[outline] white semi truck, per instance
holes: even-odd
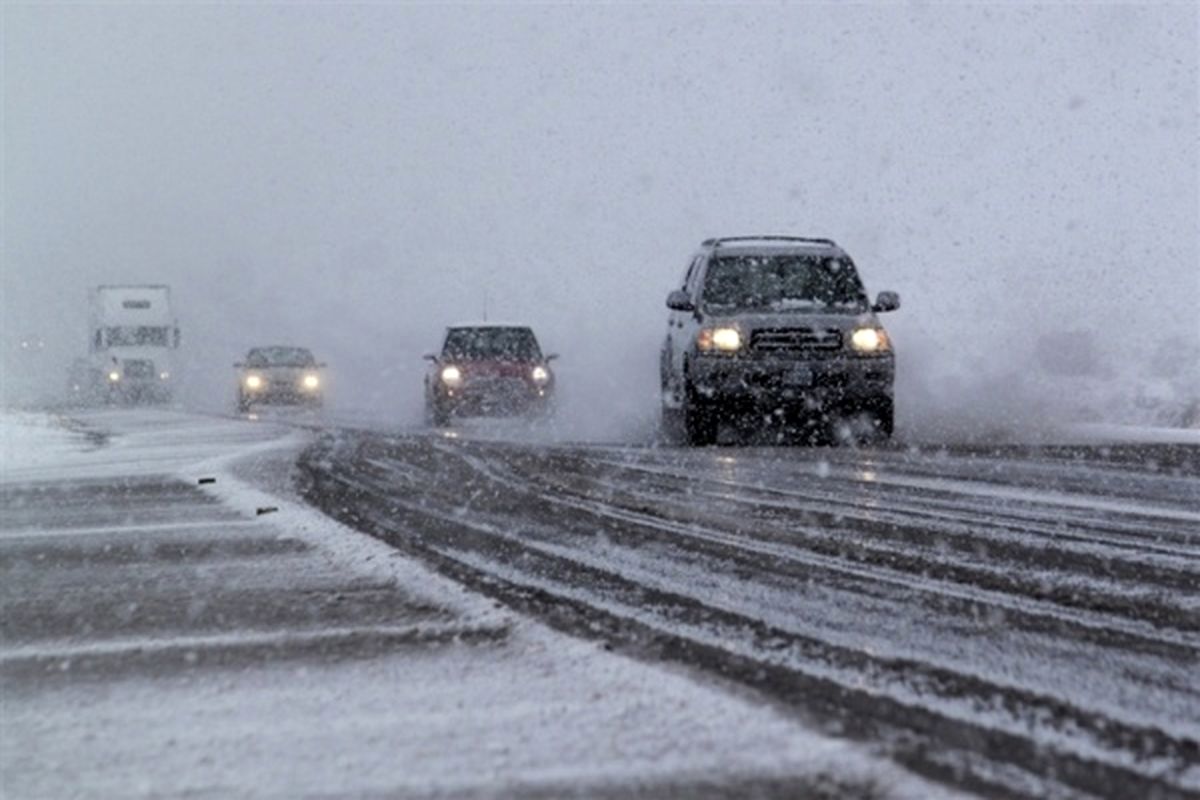
[[[85,364],[80,364],[71,378],[71,388],[83,401],[109,403],[169,402],[172,398],[175,375],[175,353],[180,343],[180,331],[171,303],[169,287],[164,285],[102,285],[89,292],[89,356]]]

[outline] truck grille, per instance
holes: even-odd
[[[127,378],[132,379],[153,379],[155,376],[155,367],[153,362],[148,360],[126,360],[124,363],[124,373]]]
[[[842,338],[839,329],[789,328],[766,328],[753,331],[751,337],[751,349],[761,352],[780,352],[833,351],[841,348]]]

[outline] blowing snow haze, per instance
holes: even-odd
[[[855,258],[870,291],[897,289],[905,306],[887,322],[897,346],[900,425],[928,432],[985,417],[1018,426],[1031,414],[1074,413],[1079,385],[1114,395],[1085,410],[1092,420],[1121,421],[1134,382],[1195,382],[1200,287],[1197,9],[1180,6],[667,8],[5,6],[3,12],[3,330],[5,400],[14,403],[61,389],[70,360],[86,351],[86,289],[104,283],[169,283],[184,334],[186,406],[227,410],[232,402],[233,363],[253,344],[310,346],[335,372],[334,405],[407,421],[419,412],[424,362],[446,324],[488,316],[533,324],[547,350],[562,353],[563,424],[571,435],[632,436],[655,419],[665,299],[701,238],[744,232],[832,236]],[[21,341],[45,342],[33,355]]]

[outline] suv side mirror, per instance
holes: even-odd
[[[882,291],[878,295],[872,310],[879,313],[893,311],[899,309],[901,304],[899,294],[893,291]]]
[[[426,353],[421,357],[425,360],[436,362],[438,359],[438,355],[431,353]]]
[[[242,368],[245,366],[244,362],[236,362],[232,365],[236,368]]]
[[[316,364],[316,368],[321,369],[323,369],[327,367],[327,363],[325,362],[319,362]]]
[[[544,361],[549,362],[555,360],[559,358],[559,354],[554,353],[544,355]]]
[[[686,312],[695,310],[695,306],[687,292],[680,290],[675,290],[670,293],[666,301],[667,307],[672,310]]]

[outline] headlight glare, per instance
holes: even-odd
[[[851,336],[851,343],[854,349],[861,353],[870,353],[883,352],[889,349],[890,345],[886,333],[881,329],[868,327],[855,329]]]
[[[534,381],[540,383],[544,383],[549,380],[550,375],[548,370],[542,366],[536,366],[531,370],[531,375]]]
[[[718,327],[700,331],[697,340],[698,347],[704,351],[716,351],[730,353],[740,350],[742,345],[742,336],[738,329],[731,327]]]
[[[449,365],[442,368],[440,375],[442,382],[449,387],[455,387],[461,385],[463,378],[462,372],[457,366]]]
[[[258,375],[250,375],[245,378],[245,383],[246,387],[253,390],[261,388],[263,385],[263,379]]]
[[[315,374],[308,374],[303,377],[302,385],[305,389],[314,390],[318,388],[320,384],[319,376]]]
[[[122,378],[119,372],[114,370],[109,372],[107,377],[110,382],[117,382]]]

